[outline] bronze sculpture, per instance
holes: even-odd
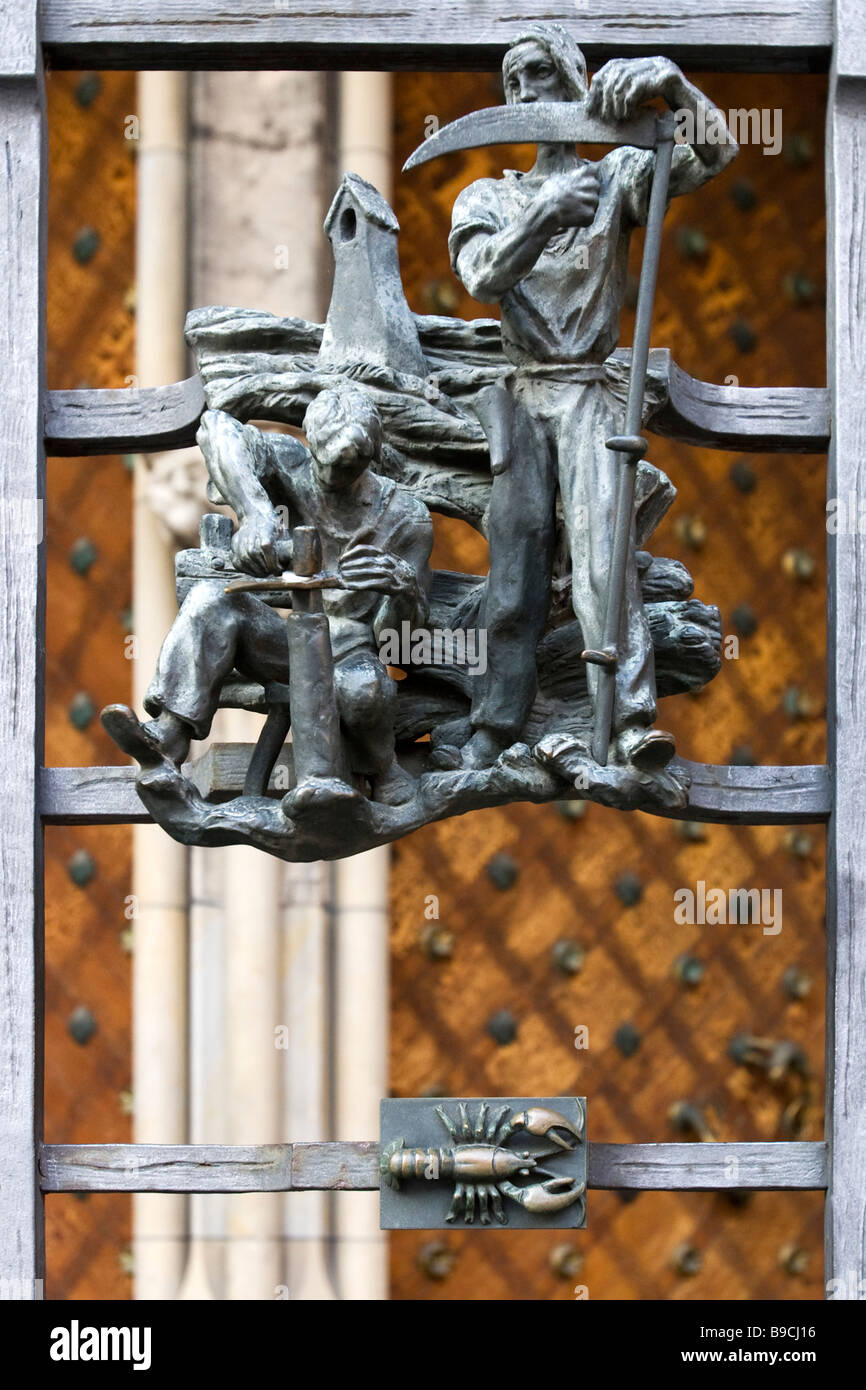
[[[588,1155],[585,1098],[564,1096],[540,1098],[491,1098],[468,1101],[450,1098],[434,1106],[427,1099],[385,1099],[380,1104],[380,1214],[382,1229],[446,1229],[461,1218],[465,1226],[486,1229],[494,1222],[514,1228],[585,1228]],[[453,1185],[450,1205],[443,1199],[441,1184]]]
[[[515,371],[508,378],[511,440],[494,478],[489,521],[491,568],[484,608],[492,661],[472,711],[473,736],[464,752],[464,765],[486,767],[518,736],[534,694],[534,652],[545,621],[556,539],[555,498],[558,488],[571,568],[572,602],[584,636],[590,694],[598,701],[600,672],[605,664],[605,608],[615,549],[617,495],[623,464],[606,444],[617,431],[621,407],[607,385],[604,363],[617,345],[631,232],[647,221],[655,164],[652,152],[620,144],[597,165],[582,159],[572,144],[543,143],[530,173],[507,171],[502,179],[482,179],[462,192],[455,203],[449,247],[453,269],[476,300],[500,302],[504,350]],[[692,111],[710,105],[667,59],[611,61],[596,75],[590,91],[583,54],[560,26],[532,26],[511,43],[502,68],[507,104],[583,102],[588,115],[611,121],[628,121],[646,101],[660,95],[673,108]],[[656,707],[652,646],[639,586],[632,516],[624,559],[621,655],[613,671],[614,760],[650,770],[666,766],[675,752],[672,736],[652,728]],[[678,145],[671,160],[670,194],[688,193],[726,166],[737,147],[730,141],[713,146]]]
[[[502,1201],[503,1194],[535,1216],[553,1216],[585,1198],[586,1184],[567,1174],[561,1176],[540,1167],[540,1161],[569,1153],[584,1139],[584,1111],[577,1101],[578,1125],[555,1109],[535,1105],[512,1116],[509,1104],[495,1109],[485,1101],[480,1104],[473,1119],[465,1102],[458,1103],[456,1117],[440,1104],[434,1111],[452,1140],[452,1147],[430,1146],[407,1149],[401,1137],[384,1144],[379,1164],[384,1185],[399,1192],[401,1180],[454,1181],[454,1194],[444,1221],[451,1223],[462,1213],[466,1224],[473,1224],[477,1205],[480,1224],[490,1225],[491,1213],[501,1226],[509,1222]],[[522,1133],[548,1140],[548,1148],[510,1148],[509,1140]],[[525,1185],[511,1180],[520,1177],[536,1179]]]
[[[663,58],[608,63],[588,89],[581,50],[556,26],[535,26],[513,42],[503,63],[507,106],[463,118],[425,142],[409,166],[444,150],[512,138],[538,139],[539,155],[533,170],[470,186],[455,203],[450,243],[453,266],[473,295],[501,301],[502,324],[412,315],[399,284],[396,218],[378,191],[354,174],[345,175],[325,224],[335,256],[334,291],[325,327],[244,310],[202,309],[188,316],[187,331],[209,403],[200,432],[214,499],[232,505],[240,526],[230,539],[225,518],[204,518],[202,550],[178,557],[181,607],[145,705],[155,719],[144,726],[124,707],[108,707],[105,727],[140,763],[141,800],[168,832],[191,844],[252,843],[289,859],[338,857],[393,839],[431,820],[504,801],[587,796],[621,807],[686,808],[689,783],[670,736],[654,728],[657,696],[700,687],[719,670],[719,613],[691,598],[691,579],[680,564],[650,556],[642,547],[676,494],[666,477],[642,457],[647,445],[639,431],[663,399],[664,386],[647,342],[668,168],[672,195],[695,188],[734,156],[734,142],[673,147],[673,117],[637,109],[657,95],[690,111],[715,109]],[[191,738],[205,736],[218,703],[268,710],[268,723],[246,771],[244,794],[223,805],[207,801],[185,761]],[[489,578],[428,572],[432,510],[460,516],[487,535],[492,550]],[[616,349],[629,238],[653,204],[634,353]],[[402,628],[435,634],[440,657],[399,660],[382,640]],[[468,670],[457,636],[480,628],[486,635],[487,671]],[[298,440],[244,423],[253,418],[306,426],[313,457]],[[597,166],[579,158],[573,143],[582,137],[615,146]],[[291,723],[293,743],[282,784],[269,778]],[[292,557],[288,531],[300,525],[317,534],[295,537],[305,562]],[[291,593],[294,610],[286,625],[267,605],[285,605]],[[399,684],[384,668],[403,665]]]
[[[291,542],[275,508],[287,509],[291,523],[315,527],[331,586],[324,591],[330,649],[323,674],[334,682],[337,709],[350,751],[350,770],[370,778],[375,800],[396,805],[411,798],[414,783],[395,758],[393,728],[395,684],[378,658],[378,631],[406,620],[420,624],[426,620],[432,525],[424,505],[372,470],[381,451],[381,424],[375,406],[363,390],[344,382],[320,393],[306,412],[304,426],[310,449],[292,436],[264,433],[222,412],[206,411],[197,437],[215,490],[236,512],[240,524],[230,546],[236,569],[263,577],[291,560]],[[144,706],[155,718],[144,726],[124,707],[109,707],[103,718],[115,738],[133,755],[143,742],[177,769],[186,758],[191,740],[207,738],[223,684],[235,668],[253,680],[284,682],[290,677],[289,637],[285,624],[250,584],[226,584],[225,572],[217,579],[202,578],[190,588],[162,648]],[[315,690],[300,687],[296,700],[309,716]]]

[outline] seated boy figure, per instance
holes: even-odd
[[[291,525],[315,526],[321,540],[324,571],[339,572],[347,588],[322,591],[334,659],[337,706],[349,744],[351,769],[370,778],[374,800],[397,806],[412,797],[415,782],[398,764],[394,750],[395,683],[378,657],[378,632],[407,620],[415,627],[427,620],[433,526],[426,506],[371,469],[381,450],[381,422],[374,402],[362,388],[345,382],[321,392],[307,410],[303,426],[310,449],[291,436],[264,433],[220,411],[206,411],[198,435],[213,487],[237,514],[239,526],[231,544],[236,568],[256,576],[278,573],[285,567],[286,531],[275,509],[286,508]],[[207,737],[223,683],[233,670],[261,683],[289,681],[289,656],[286,620],[253,593],[225,593],[225,580],[204,579],[191,588],[164,643],[144,705],[154,718],[137,731],[177,767],[185,760],[191,740]],[[292,710],[292,720],[303,720],[304,710]]]

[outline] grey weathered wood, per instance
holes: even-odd
[[[652,356],[661,372],[663,361],[668,361],[669,398],[652,420],[652,432],[703,447],[762,452],[824,452],[829,442],[829,393],[821,388],[732,388],[704,382],[681,370],[665,350],[656,350]],[[150,452],[193,445],[205,399],[198,376],[158,388],[49,391],[45,419],[46,451],[53,456],[79,456],[133,451]]]
[[[305,1143],[257,1146],[66,1145],[44,1145],[41,1152],[40,1169],[43,1191],[253,1192],[322,1189],[372,1190],[379,1186],[377,1141],[354,1143]]]
[[[292,1162],[292,1186],[294,1190],[366,1190],[377,1189],[379,1185],[379,1145],[377,1140],[352,1143],[297,1143],[293,1145]]]
[[[829,441],[829,393],[822,388],[739,387],[708,383],[691,376],[670,359],[668,370],[668,400],[652,420],[652,432],[696,445],[729,450],[752,450],[758,452],[809,453],[826,451]]]
[[[828,819],[830,808],[830,788],[827,768],[821,765],[797,767],[733,767],[680,761],[692,778],[691,803],[685,813],[667,813],[677,818],[719,823],[776,824],[819,823]],[[149,820],[135,789],[134,766],[81,768],[44,768],[41,780],[41,812],[44,823],[67,824],[133,823]],[[202,795],[214,800],[240,794],[253,745],[239,744],[213,744],[205,755],[187,766],[186,770]]]
[[[42,768],[40,780],[40,809],[43,824],[107,824],[146,823],[151,819],[143,807],[135,788],[136,766],[119,766]]]
[[[520,5],[503,6],[496,0],[403,0],[399,6],[334,5],[333,0],[221,0],[164,0],[157,6],[150,0],[43,0],[42,34],[54,65],[140,68],[235,67],[382,69],[397,68],[458,69],[494,67],[521,22],[556,19],[570,28],[593,62],[612,55],[665,53],[688,65],[748,71],[803,70],[827,65],[831,40],[831,0],[715,0],[709,8],[680,0],[626,7],[618,0],[601,0],[575,12],[574,5],[550,5],[549,0],[521,0]]]
[[[204,396],[199,376],[194,376],[183,381],[155,388],[109,389],[54,391],[48,392],[45,415],[45,444],[48,455],[67,456],[129,452],[152,452],[184,447],[194,442],[199,419],[205,407]]]
[[[841,534],[829,537],[828,569],[829,633],[828,745],[836,792],[827,845],[828,1008],[827,1013],[827,1133],[832,1141],[826,1221],[825,1277],[829,1297],[858,1299],[866,1288],[866,856],[866,722],[866,535]],[[837,0],[838,39],[829,98],[827,169],[828,203],[827,345],[834,434],[828,466],[828,497],[863,500],[866,489],[866,85],[866,27],[861,0]]]
[[[702,764],[681,759],[677,761],[691,776],[690,803],[685,812],[670,812],[673,818],[719,823],[776,824],[819,823],[828,819],[831,801],[830,777],[825,765],[743,767],[739,766]]]
[[[0,800],[0,1206],[0,1297],[38,1299],[44,1273],[43,1206],[36,1167],[36,1147],[42,1125],[42,845],[37,802],[37,768],[42,760],[42,648],[44,549],[40,542],[45,470],[41,435],[44,359],[44,132],[41,64],[35,42],[36,0],[18,0],[15,6],[4,5],[0,30],[0,352],[0,761],[3,790]]]
[[[4,4],[0,9],[0,78],[33,78],[39,64],[37,25],[34,21],[35,5],[29,0],[17,0],[16,4]]]
[[[309,1190],[371,1190],[379,1188],[378,1142],[305,1143],[263,1146],[43,1145],[39,1164],[44,1192],[80,1191],[235,1192]],[[589,1187],[595,1189],[694,1190],[752,1189],[759,1190],[822,1190],[826,1185],[826,1146],[820,1142],[619,1144],[590,1142],[588,1146]]]
[[[613,1144],[592,1142],[589,1146],[589,1187],[595,1189],[669,1190],[723,1190],[730,1189],[781,1190],[785,1189],[822,1190],[826,1185],[827,1157],[824,1143],[795,1141],[762,1143],[701,1143]]]

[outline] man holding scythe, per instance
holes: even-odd
[[[491,561],[484,610],[489,656],[487,674],[478,681],[471,719],[473,734],[463,750],[463,766],[485,768],[519,737],[536,692],[535,651],[548,613],[556,531],[557,492],[571,561],[573,608],[581,624],[589,690],[596,708],[606,663],[611,670],[611,745],[601,756],[649,773],[664,768],[675,752],[672,735],[654,728],[656,701],[653,652],[639,587],[632,514],[621,555],[621,623],[615,658],[605,644],[606,608],[612,573],[619,470],[629,465],[606,442],[622,433],[622,403],[609,384],[606,360],[617,346],[631,232],[648,221],[655,151],[621,143],[596,164],[561,140],[538,144],[537,161],[529,173],[507,171],[502,179],[480,179],[461,193],[454,206],[449,247],[454,270],[474,299],[500,303],[504,352],[513,367],[508,380],[510,426],[505,447],[495,459],[489,521]],[[719,111],[665,58],[613,60],[600,69],[589,88],[584,55],[562,27],[537,24],[524,31],[509,47],[502,69],[507,104],[582,103],[585,114],[608,124],[630,121],[645,103],[660,96],[672,110],[692,113],[692,129],[714,129],[717,143],[673,148],[668,194],[688,194],[723,169],[738,152]]]

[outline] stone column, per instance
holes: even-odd
[[[187,851],[155,826],[134,826],[133,892],[135,899],[133,985],[133,1059],[134,1137],[137,1143],[184,1143],[187,1137],[186,1030]],[[136,371],[140,387],[166,384],[188,375],[182,332],[186,310],[187,80],[183,74],[155,72],[139,76],[138,101],[140,128],[137,199],[137,318]],[[176,612],[172,547],[148,500],[152,461],[137,458],[134,479],[133,602],[135,649],[133,688],[135,704],[139,709],[164,635]],[[163,1300],[174,1297],[181,1279],[185,1255],[187,1199],[180,1195],[137,1194],[134,1200],[135,1298]]]
[[[385,846],[335,863],[335,999],[336,1023],[335,1100],[335,1138],[377,1137],[379,1099],[388,1095],[388,926],[387,895],[389,851]],[[343,73],[340,78],[339,171],[352,170],[373,183],[387,200],[391,194],[391,78],[387,73]],[[336,1194],[336,1272],[341,1299],[376,1300],[388,1298],[387,1237],[379,1230],[378,1194]]]
[[[220,303],[320,319],[325,309],[331,256],[321,228],[333,181],[328,148],[330,78],[314,73],[197,73],[192,79],[191,176],[191,302],[197,305]],[[313,1048],[297,1000],[314,1000],[323,986],[319,950],[296,949],[305,932],[310,905],[283,891],[285,868],[276,860],[242,846],[194,853],[222,856],[225,1014],[205,1001],[192,1029],[203,1047],[221,1048],[224,1059],[225,1143],[263,1143],[310,1137],[293,1129],[312,1109],[293,1104],[288,1072],[300,1061],[325,1085],[318,1054],[325,1030]],[[215,1199],[222,1207],[226,1241],[221,1295],[228,1299],[269,1299],[295,1293],[291,1283],[303,1274],[294,1260],[291,1277],[284,1256],[284,1210],[292,1224],[292,1200],[264,1193]],[[214,736],[228,741],[255,742],[262,717],[228,710],[221,715]],[[307,1296],[329,1297],[327,1278],[315,1279]],[[297,1216],[300,1228],[310,1227],[310,1202]],[[312,1111],[321,1108],[324,1097],[313,1097]],[[203,1218],[212,1232],[215,1221]]]

